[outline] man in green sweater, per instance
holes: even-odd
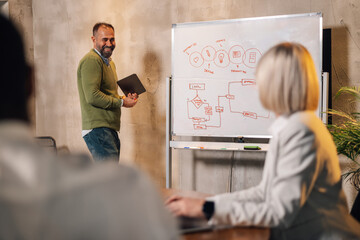
[[[93,28],[93,35],[91,38],[93,42],[94,48],[82,58],[79,64],[77,72],[77,80],[80,99],[82,120],[82,135],[95,161],[114,160],[118,161],[120,152],[120,141],[118,135],[120,128],[121,106],[131,108],[136,104],[137,98],[137,94],[130,94],[126,97],[117,95],[117,77],[115,65],[111,58],[110,58],[115,47],[114,29],[112,25],[107,23],[96,23]]]

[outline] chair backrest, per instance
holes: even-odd
[[[50,136],[37,136],[39,137],[35,137],[35,139],[38,145],[44,148],[46,148],[52,151],[56,154],[57,152],[56,142],[54,138]]]

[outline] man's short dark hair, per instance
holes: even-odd
[[[22,38],[16,28],[10,21],[0,14],[0,27],[1,31],[0,38],[0,51],[1,55],[0,60],[0,71],[1,75],[0,80],[0,85],[2,90],[0,96],[0,120],[23,120],[28,121],[27,104],[29,93],[30,69],[25,60],[24,48]]]
[[[111,24],[103,22],[99,22],[95,24],[93,28],[93,36],[95,36],[99,28],[103,26],[109,28],[111,28],[114,32],[114,28]]]

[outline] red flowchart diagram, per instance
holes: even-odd
[[[255,47],[248,47],[246,48],[239,44],[233,44],[233,42],[224,38],[215,41],[213,44],[204,44],[201,46],[197,41],[189,45],[182,51],[188,59],[190,67],[194,68],[213,75],[218,79],[220,75],[229,73],[236,76],[231,79],[241,78],[239,81],[231,81],[227,83],[227,91],[225,87],[226,94],[220,95],[216,94],[210,102],[208,93],[215,87],[206,82],[189,83],[189,91],[194,91],[195,95],[187,99],[187,118],[192,121],[194,130],[205,130],[211,128],[221,128],[227,123],[227,118],[233,116],[228,114],[235,114],[244,118],[255,120],[262,119],[270,119],[270,112],[263,109],[256,95],[257,93],[255,88],[256,84],[253,74],[255,68],[262,55],[261,51]]]
[[[191,99],[187,99],[187,111],[188,119],[192,120],[194,130],[205,130],[209,128],[222,128],[222,115],[226,106],[228,110],[231,114],[240,114],[242,117],[254,119],[264,118],[269,119],[270,117],[270,111],[263,111],[259,112],[250,110],[247,104],[241,104],[242,100],[238,98],[241,96],[237,94],[239,88],[244,88],[256,85],[255,79],[248,79],[244,78],[239,81],[233,81],[228,83],[228,90],[226,95],[217,96],[217,106],[212,106],[208,103],[206,99],[200,96],[202,91],[206,91],[206,83],[189,83],[189,90],[195,91],[195,96]]]
[[[260,50],[253,47],[246,49],[240,45],[232,45],[228,50],[224,47],[226,44],[226,39],[221,39],[216,41],[215,47],[210,45],[208,45],[199,50],[200,48],[197,43],[193,43],[184,49],[183,52],[188,55],[190,65],[195,68],[199,68],[203,67],[204,71],[208,73],[214,74],[217,68],[230,68],[230,72],[241,72],[246,73],[246,70],[240,68],[244,67],[254,69],[259,59],[261,58],[262,54]]]

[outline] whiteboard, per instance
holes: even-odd
[[[255,76],[255,68],[262,55],[271,47],[281,42],[287,41],[301,43],[309,50],[315,63],[319,81],[321,81],[322,57],[322,13],[317,13],[251,18],[205,22],[172,24],[172,72],[171,95],[171,129],[172,135],[185,136],[264,137],[270,137],[269,128],[276,117],[272,113],[262,107],[258,95]]]

